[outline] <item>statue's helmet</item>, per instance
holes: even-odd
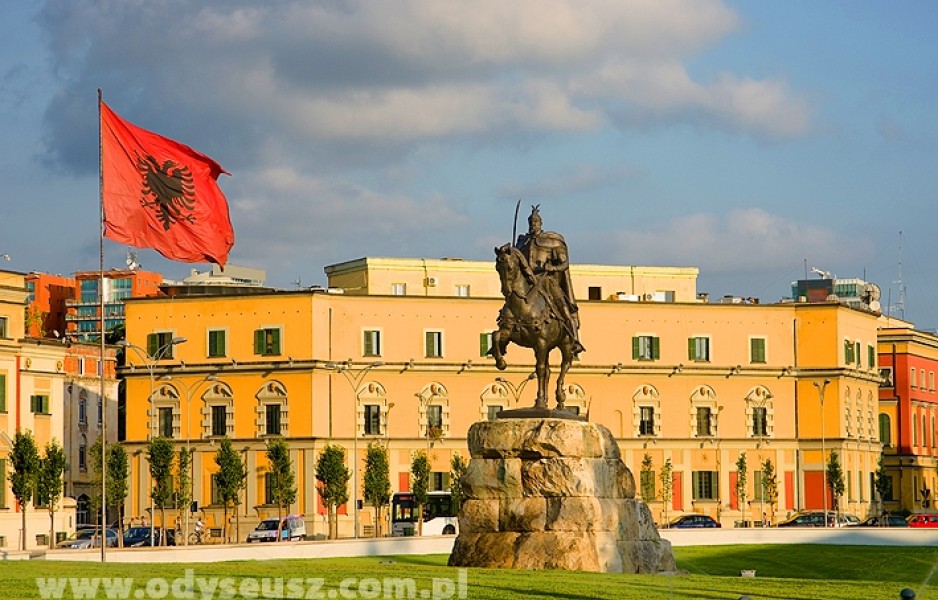
[[[528,220],[529,225],[531,225],[535,222],[542,223],[541,217],[539,213],[539,205],[533,205],[532,208],[531,214],[529,215]]]

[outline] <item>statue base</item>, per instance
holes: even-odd
[[[466,498],[459,512],[460,531],[449,559],[450,566],[575,570],[618,573],[654,573],[675,571],[675,559],[669,542],[660,538],[647,505],[635,496],[635,480],[621,459],[619,447],[607,428],[577,419],[569,412],[570,418],[512,418],[474,423],[467,434],[471,458],[461,484]]]

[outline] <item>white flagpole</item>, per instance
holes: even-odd
[[[99,266],[100,270],[99,289],[100,357],[98,372],[100,380],[101,424],[100,436],[101,446],[101,562],[106,562],[107,532],[107,498],[106,494],[107,464],[107,443],[106,436],[107,414],[105,379],[105,310],[104,294],[105,290],[104,279],[104,231],[105,223],[104,202],[103,145],[101,127],[101,114],[102,92],[99,87],[98,93],[99,151],[99,194],[100,216],[99,239]]]

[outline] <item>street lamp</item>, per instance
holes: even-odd
[[[133,351],[140,357],[149,373],[150,387],[150,393],[148,399],[150,416],[149,431],[150,440],[154,437],[155,424],[155,418],[153,402],[153,397],[155,385],[155,372],[156,362],[160,360],[166,352],[176,345],[187,342],[187,338],[180,336],[172,338],[170,341],[157,348],[152,358],[145,349],[132,343],[125,339],[117,342],[116,345]],[[151,489],[150,498],[150,546],[154,547],[155,531],[153,525],[154,512],[155,510]]]
[[[826,387],[832,380],[826,379],[822,382],[813,380],[813,384],[818,390],[820,407],[821,411],[821,439],[822,461],[822,484],[824,519],[824,527],[828,527],[827,502],[827,471],[825,441],[825,424],[824,401],[824,395]]]
[[[537,376],[536,372],[531,372],[520,384],[516,385],[510,381],[503,377],[497,377],[494,379],[513,395],[512,396],[516,405],[520,402],[520,397],[523,390],[528,383],[536,378]]]
[[[192,496],[193,488],[191,446],[191,401],[192,397],[204,383],[218,381],[218,377],[213,374],[209,374],[190,385],[186,384],[181,380],[176,380],[170,375],[164,375],[158,379],[162,381],[174,381],[182,387],[186,395],[186,450],[189,460],[189,492],[190,506],[185,507],[184,512],[184,545],[188,545],[189,527],[189,516],[191,508]]]
[[[361,383],[371,369],[382,366],[384,362],[376,361],[357,369],[353,369],[349,360],[343,363],[328,362],[324,365],[327,369],[341,373],[350,384],[354,395],[352,424],[354,433],[352,467],[353,465],[353,494],[354,538],[359,538],[358,479],[358,407],[361,391]]]

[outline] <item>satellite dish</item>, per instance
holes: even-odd
[[[869,303],[869,307],[871,311],[877,312],[881,312],[881,305],[879,301],[878,300],[874,300]]]
[[[872,305],[873,302],[880,300],[881,296],[881,291],[878,285],[871,283],[867,283],[864,289],[864,298],[868,304]]]
[[[138,259],[138,255],[136,251],[129,250],[127,254],[126,262],[128,269],[133,270],[137,270],[140,266]]]

